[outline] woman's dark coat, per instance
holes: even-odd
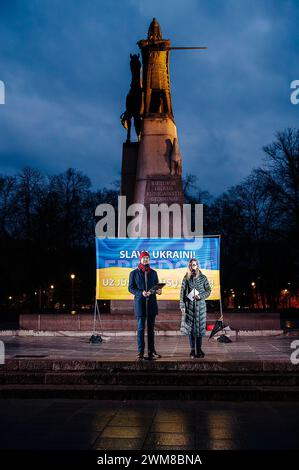
[[[180,296],[180,309],[185,308],[185,315],[182,313],[181,326],[180,330],[183,335],[188,335],[192,334],[197,337],[201,336],[201,337],[205,336],[206,330],[206,304],[205,299],[211,294],[211,288],[206,276],[200,271],[198,277],[191,276],[189,280],[188,280],[186,275],[184,276],[181,287]],[[196,300],[192,301],[187,298],[188,293],[194,288],[199,292],[200,300]]]

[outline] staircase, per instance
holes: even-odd
[[[195,362],[191,360],[167,362],[162,360],[134,362],[130,361],[103,361],[32,359],[8,359],[6,364],[0,366],[0,398],[69,398],[110,399],[125,400],[129,399],[158,400],[168,399],[179,400],[235,400],[239,401],[250,400],[299,400],[299,369],[290,363],[284,362],[256,361],[237,361],[219,362],[204,360]]]

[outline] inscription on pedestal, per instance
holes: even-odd
[[[173,203],[182,204],[184,203],[184,197],[183,195],[181,178],[169,177],[155,177],[147,179],[146,189],[145,196],[145,204],[158,204],[162,203],[171,204]]]

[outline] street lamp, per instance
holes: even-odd
[[[52,284],[49,286],[50,290],[48,292],[48,297],[49,307],[50,305],[52,309],[53,308],[54,302],[54,290],[55,286]]]
[[[256,287],[256,283],[253,281],[251,282],[252,292],[252,307],[255,308],[256,300],[255,291]]]
[[[72,293],[71,291],[72,303],[71,301],[72,307],[72,311],[74,308],[74,281],[76,277],[76,276],[73,272],[70,276],[71,280],[71,287]]]

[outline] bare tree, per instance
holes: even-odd
[[[276,189],[282,209],[288,217],[288,221],[290,229],[295,231],[297,237],[299,233],[299,129],[288,128],[283,131],[276,133],[276,141],[269,145],[262,147],[266,155],[265,160],[265,167],[269,170],[276,185]]]
[[[46,186],[46,179],[39,170],[29,167],[25,167],[17,176],[17,188],[18,210],[18,215],[20,219],[21,229],[20,231],[24,239],[33,239],[34,237],[35,224],[37,213],[42,203]]]
[[[15,176],[0,176],[0,231],[1,237],[7,238],[16,235],[15,224],[17,216],[17,180]]]

